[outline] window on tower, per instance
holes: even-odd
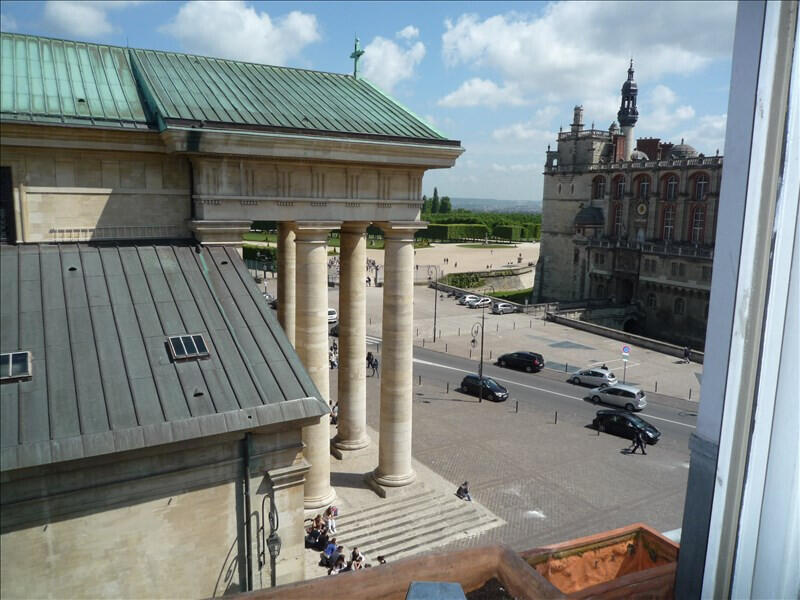
[[[614,212],[613,231],[613,235],[618,238],[622,238],[622,206],[619,202],[615,206]]]
[[[663,217],[663,222],[662,239],[665,241],[673,241],[674,235],[675,209],[673,205],[667,205],[664,210]]]
[[[708,191],[708,178],[705,174],[701,174],[696,177],[695,184],[695,194],[696,200],[700,201],[704,200],[706,195]]]
[[[692,243],[700,243],[703,241],[704,233],[705,211],[703,206],[697,206],[694,211],[692,220],[691,239]]]
[[[678,180],[676,176],[670,175],[666,182],[666,199],[670,201],[675,201],[677,197],[678,185]]]

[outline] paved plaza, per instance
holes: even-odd
[[[505,523],[488,531],[450,543],[449,548],[499,542],[521,550],[642,521],[662,531],[680,528],[690,455],[686,444],[667,441],[649,449],[647,456],[626,454],[627,440],[597,432],[565,416],[556,425],[551,412],[532,403],[518,409],[511,403],[480,403],[455,391],[455,384],[448,390],[415,378],[413,409],[413,462],[421,484],[449,496],[461,481],[468,478],[474,499]],[[547,368],[537,376],[564,381],[566,371],[604,362],[623,378],[620,342],[520,314],[499,316],[485,312],[485,358],[494,360],[499,353],[522,349],[536,350],[545,356]],[[481,319],[481,312],[458,305],[451,297],[435,298],[433,290],[421,285],[414,288],[415,346],[477,360],[479,347],[472,347],[469,329]],[[625,380],[642,386],[650,397],[688,412],[697,410],[702,366],[632,345]],[[363,482],[363,475],[377,465],[380,378],[367,377],[367,414],[371,447],[343,460],[332,458],[331,474],[342,515],[382,502]],[[471,270],[486,262],[487,251],[450,246],[416,254],[420,266],[449,255],[451,266]],[[367,332],[370,349],[376,351],[381,333],[382,288],[368,287],[367,292]],[[316,564],[317,554],[307,550],[307,576],[325,574]],[[501,261],[515,258],[521,250],[510,248],[497,252]],[[331,371],[331,397],[335,403],[338,371]],[[338,289],[330,289],[329,306],[338,307]],[[434,302],[436,306],[437,342],[432,342]],[[533,257],[537,248],[530,244],[524,254]],[[274,292],[274,281],[268,279],[267,290]],[[462,377],[457,372],[452,377],[454,384]],[[381,252],[371,252],[377,261]]]

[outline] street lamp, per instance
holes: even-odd
[[[481,316],[481,322],[473,325],[471,332],[473,345],[477,336],[478,329],[480,330],[481,340],[479,370],[479,380],[480,384],[479,401],[482,401],[484,385],[483,374],[484,352],[484,339],[485,317],[485,304],[480,308],[482,309]],[[492,292],[497,293],[494,287],[490,285],[485,287],[491,288]]]
[[[434,284],[434,311],[433,334],[433,342],[436,343],[437,319],[437,314],[438,294],[439,296],[438,287],[438,281],[440,277],[440,267],[437,265],[428,265],[427,269],[428,275],[429,280],[432,272],[433,271],[436,277]]]
[[[270,526],[270,533],[266,540],[266,544],[270,557],[270,575],[272,588],[276,586],[276,562],[280,553],[282,542],[280,537],[277,533],[279,525],[279,519],[273,490],[268,517],[268,521]],[[262,524],[264,520],[264,505],[268,497],[266,494],[262,500]],[[259,568],[263,563],[261,557],[263,554],[263,549],[259,556]],[[262,537],[263,535],[263,524],[262,526]]]

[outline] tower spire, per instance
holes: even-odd
[[[629,160],[631,153],[634,149],[634,140],[633,129],[638,119],[638,112],[636,104],[638,92],[638,88],[634,78],[633,60],[631,57],[630,61],[627,80],[623,84],[621,90],[621,103],[617,118],[625,138],[624,151],[624,155],[623,160]]]
[[[360,42],[359,37],[355,36],[354,50],[349,57],[354,60],[353,76],[356,80],[358,77],[358,62],[359,58],[363,55],[365,51],[360,48]]]

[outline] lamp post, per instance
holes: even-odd
[[[482,305],[481,318],[481,322],[474,324],[471,331],[473,342],[477,336],[478,328],[480,329],[481,340],[480,345],[479,378],[480,388],[479,399],[482,403],[484,385],[483,374],[484,352],[484,340],[485,318],[485,305]],[[493,286],[490,285],[485,287],[491,288],[492,292],[497,292]]]
[[[438,289],[438,281],[440,277],[440,267],[437,265],[428,265],[427,270],[429,279],[433,270],[436,278],[434,282],[434,311],[433,334],[433,342],[436,342],[437,323],[437,319]]]

